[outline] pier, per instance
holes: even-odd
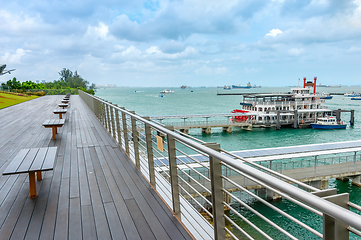
[[[0,131],[1,135],[0,144],[0,169],[2,173],[13,157],[23,148],[48,147],[57,147],[57,154],[53,171],[43,172],[43,180],[35,182],[39,193],[36,199],[29,198],[29,186],[27,174],[10,175],[6,176],[0,175],[0,239],[137,239],[192,239],[191,235],[173,214],[156,192],[137,169],[119,145],[105,129],[79,96],[71,96],[67,113],[64,115],[65,123],[58,131],[56,140],[52,140],[52,132],[42,126],[44,119],[58,118],[53,112],[54,108],[62,101],[63,96],[46,96],[0,110]]]
[[[361,210],[360,206],[348,201],[348,194],[339,194],[333,189],[324,190],[297,180],[260,164],[221,149],[218,143],[207,143],[174,131],[174,127],[161,125],[147,117],[80,91],[80,96],[71,96],[64,126],[58,130],[56,140],[52,140],[52,133],[41,126],[45,118],[58,118],[52,113],[62,96],[46,96],[14,106],[0,110],[0,130],[4,137],[0,139],[0,170],[4,171],[11,160],[22,148],[54,147],[58,148],[53,171],[44,172],[42,180],[35,183],[39,193],[35,199],[29,198],[29,185],[26,174],[0,176],[0,239],[227,239],[241,239],[246,235],[256,239],[259,234],[269,239],[276,239],[281,236],[296,239],[306,233],[322,239],[348,239],[351,235],[361,237],[361,216],[350,209]],[[254,194],[245,181],[252,182],[277,196],[283,197],[305,210],[306,216],[291,216],[286,209],[280,209]],[[275,214],[286,219],[290,228],[284,229],[278,218],[271,220],[247,201],[242,201],[245,195],[252,201],[262,202],[266,208],[277,209]],[[250,209],[259,217],[267,220],[262,224],[246,218],[236,208],[240,206]],[[273,157],[293,153],[266,148],[262,153],[253,153],[261,157]],[[299,221],[297,217],[317,218],[318,222],[312,225]],[[204,174],[191,164],[197,164],[208,170],[210,174]],[[242,190],[242,197],[234,195],[230,186]],[[236,223],[229,213],[242,220],[242,224]],[[244,180],[239,182],[233,180],[241,176]],[[190,180],[197,188],[187,185]],[[211,197],[204,197],[202,192],[206,192]],[[272,230],[264,229],[265,225],[270,226]],[[157,133],[164,134],[164,138],[159,137]],[[195,155],[201,156],[202,160],[198,160]],[[277,166],[275,159],[271,166]]]
[[[278,130],[283,126],[297,129],[298,128],[307,128],[311,127],[310,124],[315,122],[315,117],[311,118],[307,118],[306,116],[312,114],[315,116],[322,110],[316,109],[301,109],[299,110],[268,110],[264,113],[232,113],[210,114],[175,115],[155,116],[151,116],[150,119],[155,120],[164,125],[171,125],[175,128],[187,134],[189,133],[189,129],[193,129],[197,128],[202,130],[203,133],[210,134],[212,128],[222,128],[222,131],[228,132],[232,132],[234,127],[238,127],[244,130],[252,130],[252,128],[269,127],[274,127]],[[350,126],[354,125],[354,110],[343,110],[339,109],[335,110],[325,109],[322,114],[328,114],[336,117],[337,121],[341,121],[341,113],[348,112],[350,113]],[[263,121],[255,121],[259,117],[263,117]],[[244,116],[242,118],[235,118]]]

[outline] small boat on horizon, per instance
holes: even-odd
[[[361,100],[361,96],[356,96],[358,97],[351,97],[351,100]]]
[[[160,91],[160,93],[165,93],[163,94],[168,93],[174,93],[174,91],[169,89],[163,89],[165,90]]]
[[[342,122],[338,121],[335,117],[329,116],[325,117],[318,118],[316,123],[312,123],[310,124],[313,129],[345,129],[347,124],[345,124]]]

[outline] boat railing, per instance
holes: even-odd
[[[224,150],[216,143],[207,143],[188,135],[175,131],[173,126],[163,126],[147,117],[142,116],[99,98],[80,91],[79,95],[94,113],[107,130],[120,145],[149,182],[173,211],[178,218],[196,239],[245,239],[258,239],[262,238],[273,239],[288,238],[295,239],[299,238],[306,239],[317,237],[324,239],[349,239],[349,236],[361,236],[361,216],[348,208],[361,209],[358,205],[349,202],[347,194],[337,194],[335,189],[321,190],[296,180],[243,158],[238,157]],[[288,207],[282,209],[261,197],[260,190],[267,192],[268,196],[286,199],[285,203]],[[270,217],[260,205],[269,208],[277,217]],[[258,186],[259,191],[251,190],[246,187],[250,184]],[[300,209],[291,214],[288,209]]]

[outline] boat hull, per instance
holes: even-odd
[[[346,124],[333,125],[329,125],[321,124],[311,123],[311,127],[314,129],[344,129],[346,128]]]

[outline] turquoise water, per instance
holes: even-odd
[[[185,89],[173,88],[174,94],[167,94],[163,97],[159,97],[159,92],[164,88],[118,88],[98,89],[96,95],[106,100],[124,107],[128,110],[132,110],[143,116],[175,115],[198,114],[207,114],[228,113],[235,109],[242,107],[238,104],[242,101],[242,95],[224,96],[216,96],[217,91],[222,92],[268,92],[286,92],[290,91],[290,87],[275,88],[267,87],[256,89],[240,89],[228,91],[218,88],[189,88]],[[341,95],[334,95],[332,100],[327,100],[325,105],[331,109],[343,109],[347,110],[351,109],[355,109],[355,122],[354,126],[348,125],[346,129],[336,130],[324,130],[302,129],[281,128],[281,130],[276,130],[272,128],[265,129],[261,128],[250,131],[240,130],[235,130],[231,133],[222,132],[222,129],[213,129],[211,134],[203,134],[200,129],[194,129],[190,130],[190,135],[207,142],[215,142],[220,143],[222,148],[229,151],[288,146],[357,140],[361,139],[361,101],[355,101]],[[338,193],[349,193],[351,202],[361,205],[361,188],[352,186],[351,182],[341,182],[334,179],[330,179],[329,184],[330,188],[337,188]],[[285,201],[282,201],[274,204],[283,209],[287,209],[294,217],[305,220],[312,217],[311,225],[318,226],[321,220],[317,216],[304,213],[304,210]],[[318,88],[319,92],[326,91],[330,93],[336,92],[345,93],[354,91],[361,92],[361,87],[343,87],[339,88]],[[287,224],[286,219],[279,219],[288,228],[300,233],[300,239],[309,239],[313,236],[308,234],[303,230],[292,224]],[[281,218],[274,213],[265,206],[263,211],[273,218]],[[241,212],[257,222],[257,218],[240,207],[238,207]],[[351,116],[347,113],[342,113],[341,117],[344,122],[349,122]],[[258,209],[263,209],[263,204],[254,202]],[[355,235],[350,234],[350,239],[358,239]],[[275,239],[288,239],[276,235]]]

